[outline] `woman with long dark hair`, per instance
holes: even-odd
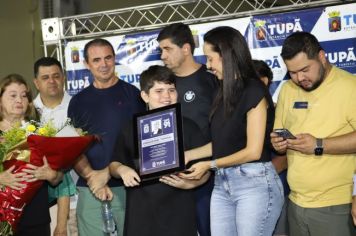
[[[266,87],[259,79],[255,71],[248,46],[244,38],[238,30],[230,27],[217,27],[206,33],[204,37],[204,53],[207,58],[207,66],[217,77],[220,81],[220,89],[216,98],[210,115],[212,142],[202,147],[186,152],[186,162],[213,155],[213,161],[202,161],[195,164],[189,169],[192,173],[182,176],[186,178],[198,179],[209,170],[215,170],[215,184],[211,200],[211,229],[212,235],[242,235],[246,236],[265,235],[272,235],[274,227],[281,211],[283,203],[283,189],[279,178],[271,162],[270,140],[269,135],[272,131],[274,116],[274,109],[272,99]]]

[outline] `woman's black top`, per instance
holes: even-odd
[[[213,152],[213,158],[216,159],[230,155],[241,150],[246,147],[247,141],[247,113],[258,105],[263,98],[266,98],[268,104],[267,115],[267,120],[263,150],[260,158],[257,162],[266,162],[271,160],[271,154],[270,133],[272,132],[274,119],[274,107],[272,99],[265,85],[261,81],[252,79],[246,84],[238,100],[237,106],[229,117],[224,117],[224,110],[222,102],[215,112],[211,121],[211,129]]]

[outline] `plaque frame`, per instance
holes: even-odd
[[[182,124],[181,107],[179,103],[174,104],[151,110],[135,114],[133,124],[134,128],[135,152],[138,159],[138,173],[142,181],[159,178],[164,175],[170,174],[185,170],[184,149],[183,128]]]

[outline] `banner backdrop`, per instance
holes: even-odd
[[[284,81],[288,79],[286,68],[280,55],[281,47],[285,38],[292,33],[299,31],[311,32],[317,37],[325,51],[329,61],[333,64],[352,73],[356,74],[356,3],[328,7],[316,8],[290,12],[264,15],[194,25],[190,25],[196,45],[194,56],[198,62],[205,63],[205,58],[202,51],[203,41],[203,35],[209,30],[218,26],[230,26],[239,30],[245,37],[251,50],[251,54],[254,59],[264,60],[272,69],[274,76],[273,82],[270,88],[274,101],[276,101],[280,87]],[[145,69],[154,64],[162,64],[157,39],[159,30],[147,32],[118,36],[104,37],[113,44],[116,55],[116,73],[119,78],[138,87],[140,74]],[[65,65],[67,76],[67,90],[70,95],[74,95],[90,84],[93,80],[91,73],[84,66],[83,50],[85,44],[90,40],[80,40],[66,43],[65,48]]]

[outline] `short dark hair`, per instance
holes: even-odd
[[[281,55],[284,61],[285,60],[289,60],[295,57],[298,53],[302,52],[306,54],[309,60],[310,59],[316,59],[318,56],[319,52],[323,49],[315,36],[307,32],[296,32],[287,37],[283,44],[282,49]]]
[[[155,82],[157,82],[167,84],[172,84],[176,85],[176,80],[174,75],[172,71],[166,67],[164,66],[156,65],[152,65],[146,70],[141,73],[140,78],[140,85],[141,91],[143,91],[147,94],[148,94],[150,89],[154,86]]]
[[[272,71],[265,61],[259,60],[253,60],[254,66],[255,66],[256,72],[259,77],[259,78],[266,77],[267,77],[268,81],[268,82],[267,86],[269,87],[272,82],[273,78],[273,73]]]
[[[162,29],[159,34],[157,38],[158,43],[159,42],[165,39],[169,39],[171,40],[173,44],[175,44],[180,47],[183,47],[184,44],[187,43],[190,45],[191,49],[191,53],[194,54],[195,44],[193,36],[189,26],[182,23],[176,23],[169,25]]]
[[[94,39],[85,44],[84,51],[84,58],[87,63],[88,61],[88,49],[93,46],[105,46],[110,47],[114,56],[115,56],[115,52],[113,47],[111,43],[107,40],[100,38],[96,38],[98,39]]]
[[[46,66],[51,66],[55,65],[59,67],[63,74],[63,69],[61,64],[57,59],[50,57],[42,57],[35,62],[34,67],[34,73],[35,79],[38,75],[39,67],[42,66],[48,67]]]

